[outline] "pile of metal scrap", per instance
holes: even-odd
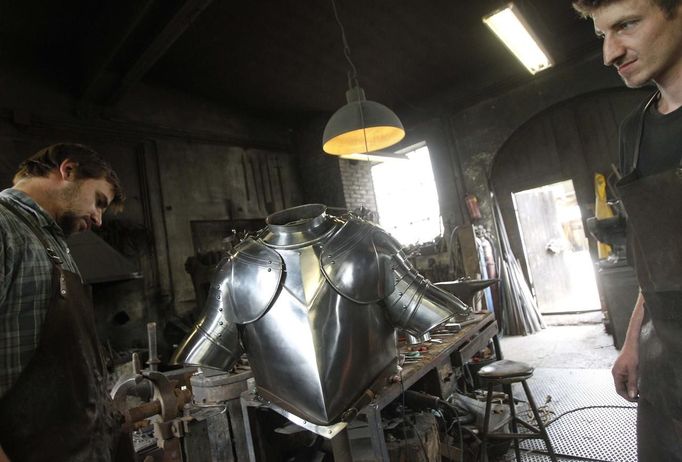
[[[502,323],[504,332],[509,335],[526,335],[534,333],[546,327],[540,313],[535,299],[527,283],[522,270],[511,248],[498,203],[492,193],[491,198],[494,210],[494,218],[499,238],[499,261],[498,265],[499,271],[501,301]]]

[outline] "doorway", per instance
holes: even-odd
[[[541,314],[573,313],[600,310],[600,303],[592,261],[589,252],[588,241],[583,228],[583,223],[572,180],[567,180],[511,194],[526,258],[528,272]]]

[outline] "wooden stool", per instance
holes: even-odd
[[[488,383],[485,415],[481,440],[480,461],[488,462],[487,448],[490,439],[512,439],[514,443],[514,448],[517,462],[521,462],[521,458],[519,446],[519,441],[527,439],[542,439],[545,444],[551,461],[558,462],[545,427],[542,421],[526,380],[532,376],[534,368],[524,363],[507,360],[500,360],[479,369],[478,376]],[[512,433],[497,432],[490,432],[489,427],[493,393],[493,389],[496,384],[502,385],[503,390],[509,397],[509,405],[511,413],[510,425]],[[512,392],[512,384],[521,382],[530,407],[537,423],[538,429],[517,417]],[[531,431],[527,433],[518,433],[517,423]]]

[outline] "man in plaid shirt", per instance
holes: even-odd
[[[43,149],[21,164],[13,180],[13,187],[0,192],[0,460],[114,460],[118,443],[116,425],[105,388],[106,373],[95,331],[93,309],[65,240],[70,234],[101,225],[104,212],[109,208],[121,209],[124,198],[118,177],[111,167],[92,149],[78,144],[57,144]]]

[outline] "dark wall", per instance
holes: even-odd
[[[312,203],[321,203],[333,207],[346,208],[346,203],[338,157],[325,154],[322,148],[322,135],[329,116],[314,116],[308,121],[298,126],[294,136],[295,149],[298,154],[297,166],[301,182],[300,185],[305,202]]]
[[[197,250],[199,236],[192,229],[192,223],[216,221],[260,220],[263,228],[267,216],[275,211],[301,204],[301,196],[298,186],[294,155],[275,151],[207,143],[161,140],[156,143],[159,155],[160,181],[163,203],[163,223],[167,231],[170,248],[169,256],[176,310],[180,315],[191,311],[195,308],[194,287],[185,273],[185,260]]]
[[[184,261],[196,251],[190,221],[223,222],[238,220],[262,220],[273,211],[302,202],[289,128],[250,117],[244,117],[216,104],[159,88],[138,84],[114,107],[95,107],[79,101],[49,78],[15,65],[3,64],[0,68],[0,167],[2,187],[10,187],[12,174],[21,160],[48,144],[65,141],[89,144],[103,155],[119,173],[128,197],[125,209],[120,215],[107,214],[101,235],[129,259],[144,275],[143,279],[95,285],[93,289],[98,319],[108,342],[116,349],[144,346],[146,321],[159,320],[161,329],[169,319],[175,326],[177,316],[196,315],[192,282],[184,267]]]

